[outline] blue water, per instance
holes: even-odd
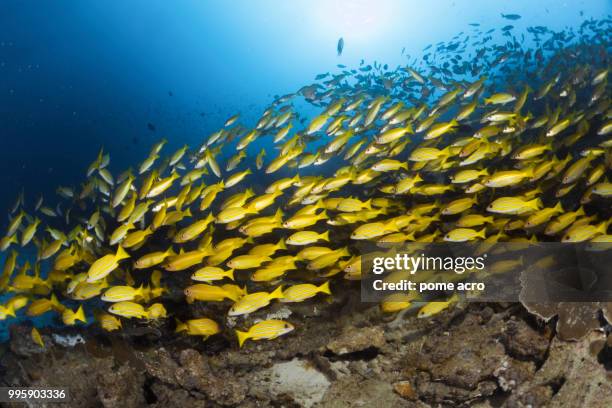
[[[59,200],[54,191],[60,185],[78,187],[84,180],[86,168],[102,147],[110,154],[113,175],[139,163],[147,156],[152,144],[164,136],[169,142],[166,153],[185,145],[197,146],[234,114],[241,113],[240,123],[251,127],[276,95],[285,95],[312,83],[317,73],[340,72],[337,63],[353,68],[376,61],[392,69],[419,59],[428,45],[450,40],[457,34],[471,30],[469,23],[481,23],[480,31],[497,28],[493,36],[503,41],[498,28],[511,23],[518,39],[528,26],[542,25],[554,30],[578,26],[587,18],[604,18],[612,12],[611,0],[471,1],[434,0],[425,2],[380,0],[372,1],[193,0],[163,1],[159,0],[101,1],[60,0],[44,2],[27,0],[5,0],[0,3],[0,199],[0,229],[5,230],[8,211],[20,190],[25,190],[26,206],[31,208],[41,193],[50,207]],[[256,154],[269,140],[249,145],[249,155]],[[343,55],[336,56],[337,40],[343,36],[345,43]],[[501,13],[521,14],[522,18],[514,22],[502,18]],[[314,114],[317,108],[303,107],[296,110]],[[527,37],[524,45],[531,45],[531,37]],[[0,254],[1,265],[6,254]]]

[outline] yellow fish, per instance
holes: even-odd
[[[112,302],[131,301],[137,298],[144,298],[144,289],[142,285],[138,288],[136,288],[129,286],[114,286],[107,289],[101,297],[101,300],[108,302]]]
[[[206,282],[210,282],[220,280],[227,278],[234,280],[234,269],[224,270],[218,267],[210,266],[206,266],[197,270],[191,275],[191,279],[197,281]]]
[[[298,246],[303,246],[311,244],[321,240],[325,241],[329,241],[329,230],[321,234],[313,231],[300,231],[293,234],[285,240],[286,244]]]
[[[319,293],[323,293],[331,295],[331,292],[329,286],[329,280],[318,286],[318,287],[312,284],[302,284],[294,285],[288,288],[283,291],[283,296],[280,300],[280,302],[301,302],[306,300],[315,296]]]
[[[217,302],[222,301],[227,298],[236,302],[239,298],[237,293],[233,291],[229,291],[222,287],[205,284],[196,284],[187,287],[184,291],[184,293],[189,304],[195,300],[206,301],[215,301]]]
[[[167,271],[175,272],[184,270],[202,262],[203,259],[211,254],[210,249],[198,249],[184,253],[182,248],[179,254],[173,255],[166,258],[163,268]]]
[[[236,270],[245,269],[255,268],[266,262],[272,260],[268,256],[254,255],[247,255],[249,254],[236,257],[227,262],[228,267]]]
[[[144,307],[141,304],[130,301],[123,301],[121,302],[114,303],[107,309],[111,313],[129,319],[134,318],[138,318],[140,319],[148,317],[148,314]]]
[[[238,338],[239,346],[242,347],[247,339],[257,340],[263,340],[261,339],[271,340],[284,335],[294,330],[295,327],[290,323],[282,320],[268,320],[257,323],[252,326],[246,332],[235,330]]]
[[[81,304],[75,313],[71,309],[66,308],[62,314],[62,320],[64,324],[70,326],[74,325],[78,321],[85,323],[87,323],[86,317],[83,310],[83,306]]]
[[[115,331],[121,328],[122,326],[121,320],[114,316],[110,314],[106,313],[100,313],[96,315],[96,317],[102,329],[109,332]]]
[[[439,313],[444,310],[448,308],[451,304],[456,303],[459,299],[458,295],[455,292],[447,301],[443,301],[429,302],[419,310],[417,316],[419,318],[427,318]]]
[[[136,269],[144,269],[152,267],[160,264],[169,257],[176,255],[173,251],[171,246],[165,251],[160,251],[147,254],[143,255],[139,259],[135,261],[133,267]]]
[[[245,295],[232,305],[228,313],[228,316],[236,316],[249,314],[269,305],[270,301],[274,299],[283,299],[283,293],[282,286],[278,286],[272,293],[262,292],[258,292]]]
[[[495,213],[506,214],[522,214],[527,212],[536,211],[540,209],[542,205],[542,201],[538,198],[531,200],[525,200],[520,197],[500,197],[495,200],[487,207],[487,211]]]
[[[486,233],[486,227],[479,231],[467,228],[458,228],[450,231],[444,236],[444,240],[450,242],[464,242],[473,240],[477,238],[486,239],[485,231]]]
[[[199,336],[203,337],[203,340],[207,339],[208,337],[221,332],[219,325],[213,320],[206,318],[201,318],[197,319],[193,319],[182,322],[175,318],[176,326],[175,333],[185,332],[189,335],[195,336]]]
[[[38,330],[34,327],[33,327],[31,331],[31,336],[32,340],[42,348],[46,347],[45,346],[44,342],[41,335]]]
[[[131,257],[120,245],[115,254],[110,254],[106,255],[101,258],[97,259],[90,267],[87,273],[87,282],[95,282],[102,279],[108,275],[113,271],[119,266],[119,262],[124,259]]]

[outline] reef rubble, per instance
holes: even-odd
[[[0,359],[2,386],[69,387],[71,402],[62,405],[73,407],[247,407],[440,407],[472,406],[477,407],[612,407],[612,343],[603,330],[594,330],[578,341],[560,341],[551,325],[542,323],[517,304],[471,304],[443,312],[431,319],[419,319],[411,312],[383,320],[373,306],[338,320],[302,313],[303,328],[292,335],[272,341],[251,342],[241,349],[222,335],[205,341],[146,333],[130,338],[100,334],[83,335],[85,342],[57,342],[58,336],[75,336],[77,331],[59,334],[48,329],[42,330],[45,349],[32,344],[27,326],[14,326]]]

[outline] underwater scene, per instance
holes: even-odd
[[[612,1],[328,0],[29,1],[7,0],[0,3],[0,198],[0,304],[0,406],[139,407],[612,407],[612,108],[611,103]]]

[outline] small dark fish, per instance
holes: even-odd
[[[323,74],[318,74],[315,78],[315,80],[319,80],[327,77],[328,75],[329,77],[329,73],[325,73]]]
[[[521,16],[517,14],[503,14],[502,12],[501,17],[510,20],[517,20],[521,18]]]
[[[481,26],[480,25],[480,23],[471,23],[468,25],[475,27]]]
[[[337,55],[340,56],[341,56],[343,51],[344,45],[344,40],[341,36],[337,44]]]
[[[147,123],[147,127],[149,131],[154,132],[156,131],[156,129],[155,125],[151,123]]]
[[[342,64],[337,64],[337,67],[342,69],[346,68],[346,65]]]
[[[168,91],[168,95],[171,96],[173,96],[173,92],[172,91]]]

